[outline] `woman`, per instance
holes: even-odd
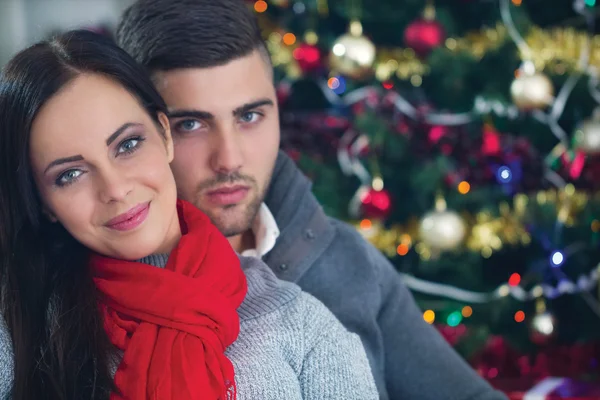
[[[174,154],[165,104],[143,72],[128,55],[106,39],[90,32],[76,31],[36,45],[18,54],[5,68],[0,82],[0,276],[2,307],[7,326],[0,327],[0,399],[11,391],[14,399],[227,399],[374,399],[378,396],[359,337],[347,332],[323,305],[291,284],[278,281],[265,265],[254,259],[242,259],[242,266],[227,242],[202,213],[188,203],[177,201],[175,183],[168,165]]]

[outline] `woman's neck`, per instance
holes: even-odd
[[[152,254],[151,254],[136,261],[161,268],[166,267],[170,252],[176,247],[180,240],[182,235],[178,213],[176,210],[168,227],[163,244]]]
[[[162,244],[159,248],[155,250],[154,254],[168,254],[176,247],[180,240],[182,235],[180,222],[177,210],[175,210],[172,217],[165,236],[165,239]]]

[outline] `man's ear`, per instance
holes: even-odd
[[[173,141],[171,133],[170,125],[168,117],[162,112],[158,112],[158,118],[161,125],[163,129],[163,136],[165,141],[165,145],[167,152],[168,162],[173,161],[174,155]]]

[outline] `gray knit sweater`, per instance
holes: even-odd
[[[290,400],[303,399],[351,399],[362,400],[377,399],[378,395],[364,349],[358,336],[348,332],[326,307],[312,296],[300,290],[296,285],[278,280],[267,266],[257,259],[241,257],[242,265],[248,280],[248,294],[238,310],[240,318],[240,333],[237,341],[225,351],[235,368],[238,399]],[[0,317],[0,398],[4,399],[11,390],[13,367],[11,343],[4,320]],[[143,261],[158,266],[163,266],[167,258],[149,257]]]

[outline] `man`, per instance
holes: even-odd
[[[502,395],[494,391],[454,352],[433,327],[425,323],[411,295],[388,260],[368,243],[351,227],[326,216],[311,192],[311,184],[291,160],[278,150],[280,137],[278,113],[271,62],[253,14],[242,0],[140,0],[126,11],[117,31],[118,43],[148,69],[168,105],[175,146],[175,160],[172,164],[180,196],[203,210],[226,236],[238,253],[263,258],[279,278],[294,282],[326,304],[349,330],[361,335],[382,399],[505,399]]]

